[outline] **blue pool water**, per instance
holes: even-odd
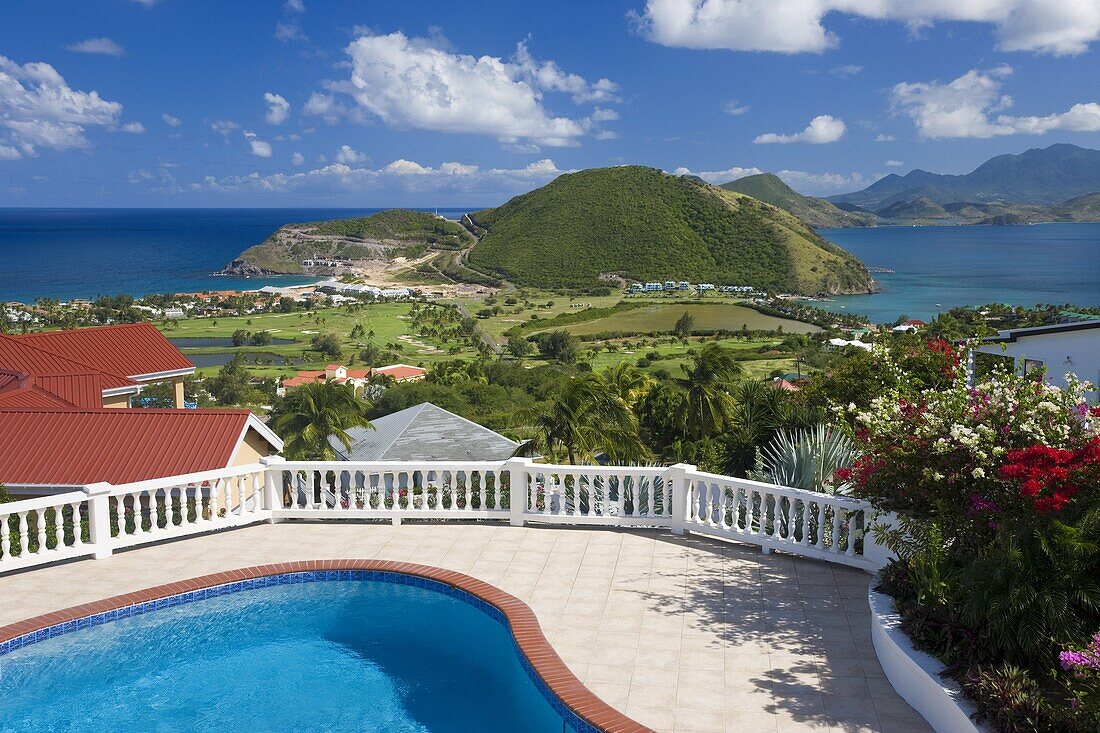
[[[56,636],[0,656],[0,727],[4,732],[133,731],[234,733],[248,731],[420,733],[482,731],[523,731],[553,733],[570,731],[523,663],[502,617],[494,617],[465,594],[378,580],[344,580],[261,587],[157,610]]]

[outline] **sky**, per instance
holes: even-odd
[[[861,189],[885,174],[921,169],[964,174],[994,155],[1065,142],[1100,148],[1100,3],[1096,0],[598,0],[431,2],[295,0],[14,0],[5,4],[0,29],[0,206],[100,207],[491,206],[579,168],[640,164],[720,182],[763,171],[775,172],[801,193],[826,195]]]

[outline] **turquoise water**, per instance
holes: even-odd
[[[82,732],[127,733],[132,731],[236,733],[251,731],[418,733],[493,731],[564,732],[563,723],[522,666],[508,630],[501,622],[467,603],[434,590],[379,581],[344,580],[258,588],[155,611],[58,636],[0,656],[0,727],[5,733]]]
[[[895,272],[873,274],[882,291],[872,295],[842,296],[820,305],[831,310],[854,312],[869,316],[873,322],[893,322],[900,314],[926,320],[951,307],[998,302],[1029,307],[1038,303],[1100,306],[1100,224],[1044,224],[1031,226],[1001,227],[967,226],[941,227],[891,227],[821,230],[822,235],[858,256],[870,268],[886,268]]]
[[[260,243],[283,224],[370,215],[379,209],[34,209],[0,208],[0,301],[32,302],[42,296],[61,300],[122,293],[134,295],[228,289],[256,289],[266,284],[295,285],[316,279],[290,276],[253,278],[213,276],[247,247]],[[461,210],[439,209],[441,216],[459,217]]]

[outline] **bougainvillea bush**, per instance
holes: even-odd
[[[960,366],[949,385],[917,391],[903,384],[872,401],[868,409],[849,411],[861,457],[837,477],[851,483],[853,493],[903,517],[892,530],[878,534],[900,557],[884,574],[883,589],[895,596],[906,629],[919,645],[937,654],[976,701],[986,720],[1000,731],[1100,731],[1100,707],[1093,678],[1063,664],[1067,652],[1086,654],[1100,622],[1100,411],[1087,399],[1093,386],[1071,378],[1067,388],[1054,387],[1039,376],[995,372],[972,385]]]

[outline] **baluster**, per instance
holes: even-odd
[[[840,553],[840,528],[841,524],[840,511],[837,507],[832,507],[832,536],[830,548],[833,553]]]
[[[28,520],[27,516],[27,512],[22,512],[18,514],[18,531],[20,551],[20,556],[25,556],[29,554]]]
[[[851,557],[855,555],[856,528],[855,528],[857,513],[856,511],[847,511],[847,547],[845,551],[846,556]]]
[[[478,502],[478,507],[481,511],[487,509],[486,502],[486,497],[487,485],[489,478],[488,472],[484,471],[480,471],[477,473],[478,479],[478,488],[477,492]],[[468,504],[467,509],[473,509],[472,504]]]
[[[62,549],[65,545],[64,515],[63,512],[64,505],[52,507],[54,515],[54,524],[52,532],[50,532],[50,538],[54,543],[55,549]]]
[[[77,548],[83,545],[82,534],[81,509],[81,501],[76,501],[71,504],[71,521],[74,541],[72,547]]]
[[[467,509],[471,508],[472,502],[472,488],[471,483],[474,479],[474,475],[472,471],[466,470],[461,473],[463,486],[463,508]],[[453,503],[451,508],[455,508]]]
[[[237,512],[238,516],[242,516],[245,514],[246,502],[245,477],[239,475],[236,479],[236,491],[238,502],[238,507]]]
[[[801,538],[798,542],[799,545],[806,546],[809,544],[809,525],[810,503],[803,498],[801,500],[801,520],[800,524],[801,534]]]
[[[37,545],[38,545],[37,554],[41,554],[47,549],[46,540],[46,509],[40,509],[35,511],[36,520],[35,524]]]
[[[815,547],[820,550],[824,550],[825,534],[825,523],[827,516],[824,503],[819,499],[816,503],[817,535]]]
[[[657,478],[654,476],[650,476],[649,479],[647,494],[646,515],[650,517],[654,516],[656,508],[655,495]]]
[[[9,515],[0,515],[0,556],[0,560],[8,560],[11,556],[9,519]]]

